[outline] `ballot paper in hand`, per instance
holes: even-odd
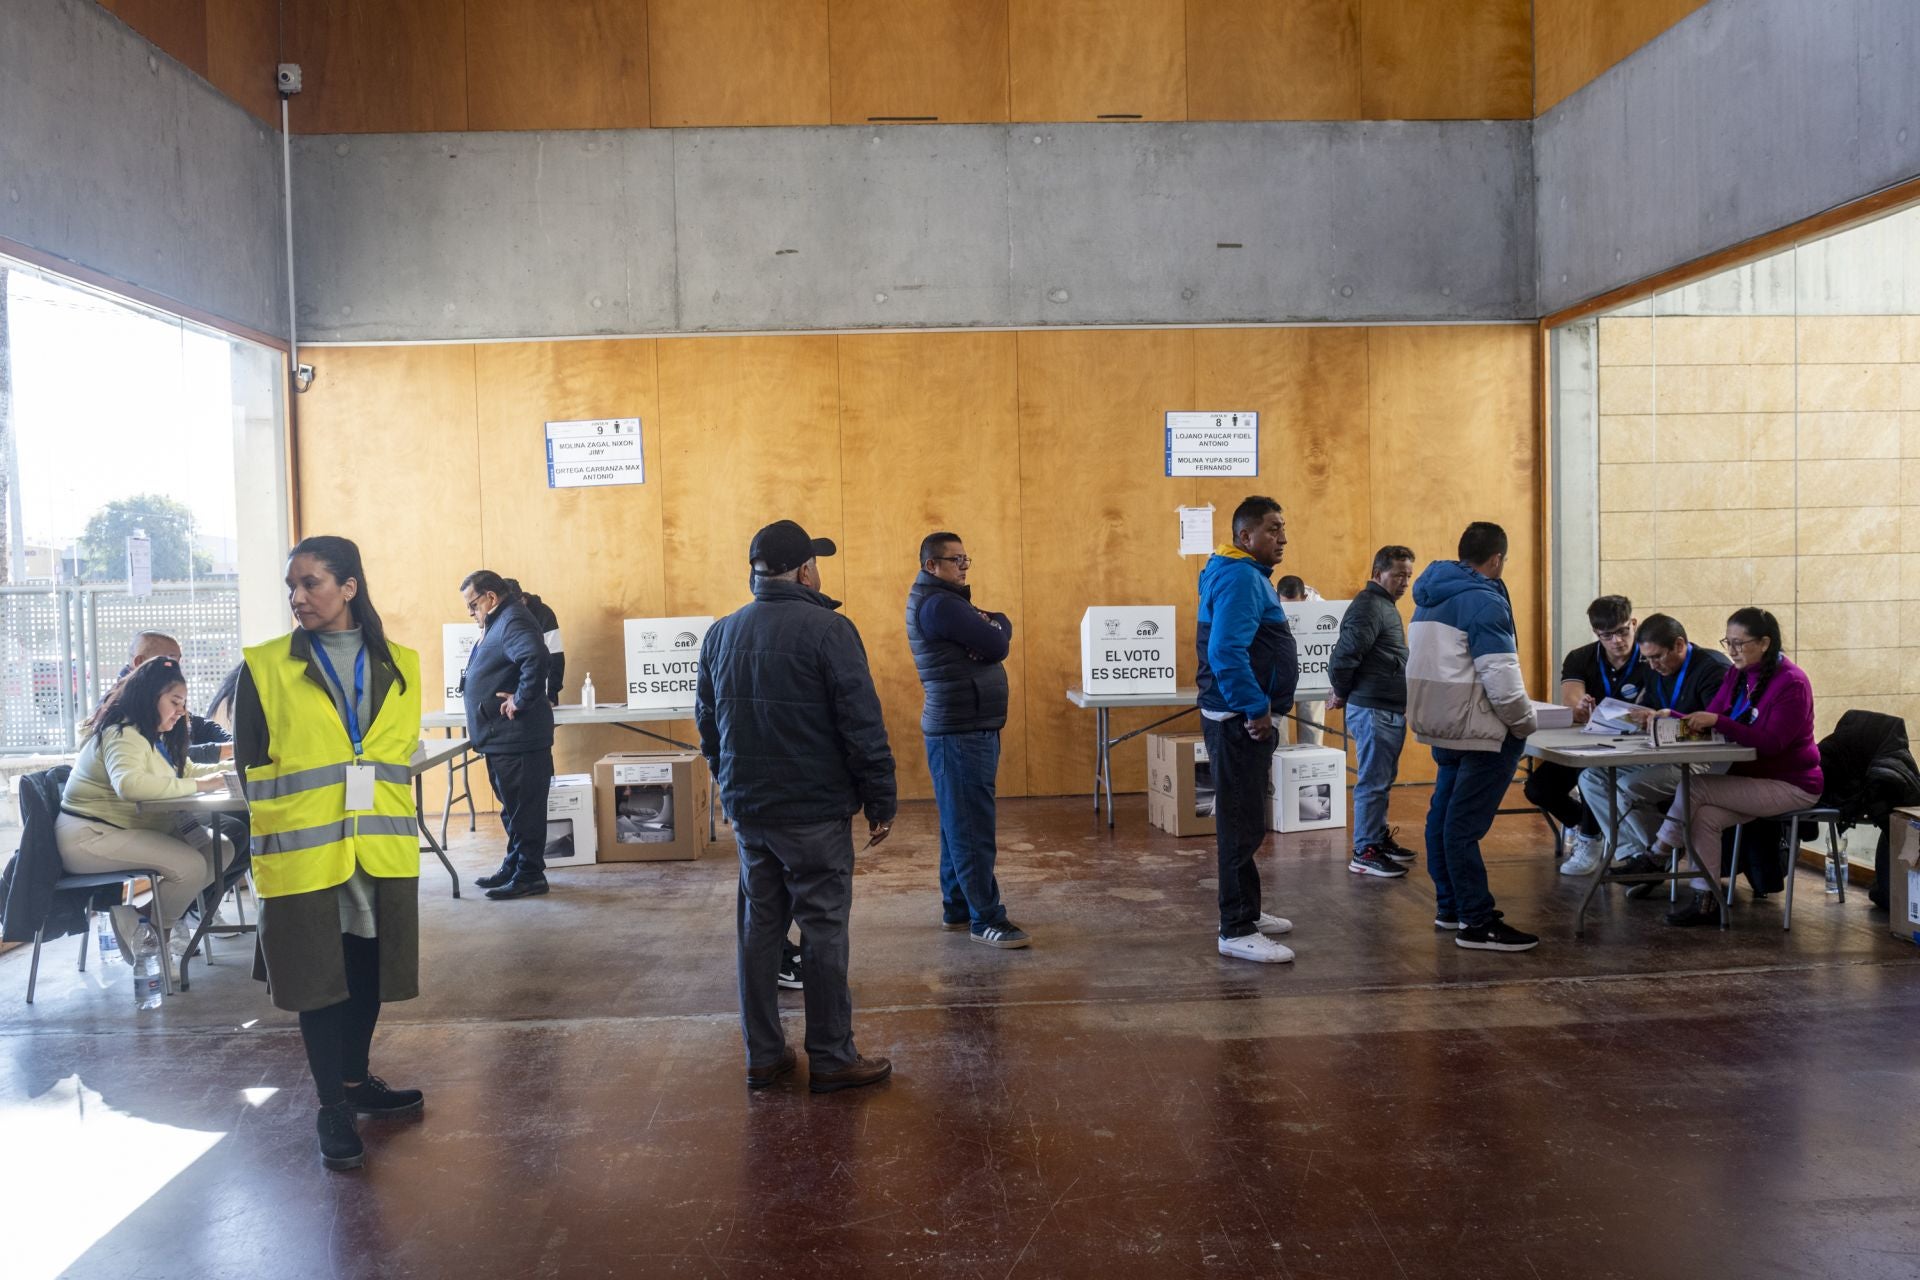
[[[1643,725],[1629,713],[1645,710],[1635,704],[1609,697],[1601,700],[1592,712],[1583,732],[1594,734],[1627,734],[1641,731]]]

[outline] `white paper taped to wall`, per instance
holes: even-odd
[[[1210,504],[1202,507],[1178,507],[1179,535],[1179,555],[1185,556],[1210,554],[1214,548],[1214,507]]]

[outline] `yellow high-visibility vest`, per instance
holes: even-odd
[[[291,634],[245,649],[245,660],[261,702],[270,738],[270,763],[246,769],[245,788],[250,811],[252,876],[260,897],[281,897],[334,887],[351,878],[356,862],[374,877],[417,877],[419,870],[419,843],[411,764],[419,741],[422,700],[418,652],[396,644],[389,648],[406,687],[395,681],[366,730],[360,760],[330,694],[307,676],[307,662],[291,655]],[[375,768],[374,808],[351,813],[345,808],[347,767],[358,762]]]

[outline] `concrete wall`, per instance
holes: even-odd
[[[296,240],[303,338],[371,341],[910,326],[1505,320],[1535,315],[1530,127],[1527,122],[1346,122],[825,128],[332,136],[295,139]]]
[[[1791,223],[1920,174],[1920,5],[1911,0],[1714,0],[1538,119],[1534,132],[1541,312],[1548,313]]]
[[[241,325],[281,336],[286,332],[285,272],[281,225],[277,136],[90,0],[5,0],[0,3],[0,236]]]

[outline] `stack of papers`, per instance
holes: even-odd
[[[1642,732],[1641,724],[1630,716],[1630,712],[1646,710],[1618,699],[1609,697],[1602,700],[1592,712],[1583,732],[1595,734],[1629,734]]]

